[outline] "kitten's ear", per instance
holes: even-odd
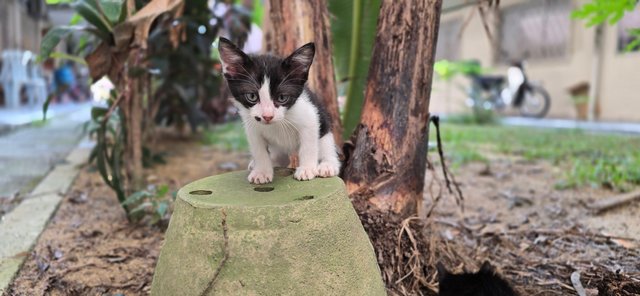
[[[221,37],[219,39],[218,51],[219,50],[223,70],[223,74],[228,75],[235,76],[242,73],[246,72],[246,65],[250,62],[250,58],[228,39]]]
[[[442,263],[443,262],[438,262],[436,265],[436,267],[438,275],[438,280],[441,281],[448,275],[449,275],[449,271],[446,268]]]
[[[293,52],[292,54],[283,61],[283,67],[288,70],[296,72],[302,74],[308,74],[309,69],[313,61],[315,53],[315,47],[314,43],[307,43]]]
[[[492,273],[494,273],[494,269],[492,265],[491,265],[489,261],[484,261],[481,267],[480,268],[479,272]]]

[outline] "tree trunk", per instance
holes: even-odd
[[[121,106],[125,116],[126,128],[126,142],[123,162],[125,166],[127,180],[125,190],[127,196],[138,190],[142,189],[144,180],[142,144],[143,128],[143,117],[144,113],[143,106],[142,88],[141,83],[142,79],[131,74],[133,68],[138,68],[142,59],[143,50],[136,48],[129,53],[128,61],[124,70],[125,100]]]
[[[313,64],[310,71],[309,83],[310,87],[320,98],[332,118],[332,131],[338,145],[342,144],[342,127],[340,123],[335,74],[332,57],[332,44],[327,0],[270,0],[268,8],[270,23],[265,33],[265,45],[266,51],[282,55],[287,55],[306,43],[315,42],[316,52]]]
[[[438,28],[442,0],[413,0],[403,1],[385,0],[382,5],[378,21],[377,32],[365,94],[365,99],[360,124],[355,133],[355,149],[347,164],[344,176],[350,194],[357,198],[365,198],[375,208],[386,211],[391,210],[403,216],[413,215],[417,212],[423,198],[423,191],[428,139],[429,102]]]

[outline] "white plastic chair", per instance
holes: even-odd
[[[36,56],[30,52],[26,52],[25,55],[28,79],[26,83],[27,85],[27,89],[28,103],[32,106],[36,105],[40,105],[44,103],[47,97],[47,83],[42,74],[40,66],[36,62]]]
[[[17,50],[7,50],[2,53],[2,68],[0,72],[0,83],[4,89],[6,108],[18,108],[21,104],[20,96],[22,88],[26,87],[28,102],[29,105],[43,104],[47,97],[47,85],[46,81],[41,74],[39,66],[35,62],[35,55],[29,51],[25,52]]]
[[[20,106],[20,92],[22,88],[28,80],[26,68],[26,62],[23,58],[24,56],[23,52],[16,50],[7,50],[2,53],[2,69],[0,72],[0,83],[2,84],[5,96],[6,108],[16,108]]]

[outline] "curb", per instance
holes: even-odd
[[[0,272],[0,294],[5,293],[8,287],[24,262],[39,236],[46,227],[50,219],[56,211],[62,199],[69,189],[80,171],[80,165],[86,163],[94,143],[85,138],[67,155],[64,163],[55,166],[34,189],[29,196],[10,212],[4,216],[0,224]]]

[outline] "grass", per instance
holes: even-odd
[[[244,131],[244,129],[240,121],[235,121],[215,126],[204,133],[203,140],[204,144],[211,145],[217,148],[225,150],[248,151],[248,143]]]
[[[555,186],[559,188],[569,188],[586,185],[607,187],[624,192],[640,184],[640,137],[621,135],[592,134],[578,130],[554,130],[517,127],[507,127],[495,125],[469,125],[445,122],[441,126],[445,154],[455,167],[471,162],[489,162],[489,157],[514,156],[528,160],[545,160],[566,169],[563,177]],[[203,139],[204,143],[226,150],[248,151],[248,146],[242,124],[236,121],[216,126],[205,133]],[[430,141],[435,144],[435,131],[432,127]]]
[[[557,187],[564,188],[586,185],[603,186],[623,191],[640,184],[640,137],[636,137],[624,135],[610,135],[589,133],[578,130],[552,130],[518,127],[508,127],[493,125],[485,126],[463,125],[446,122],[442,126],[442,135],[445,152],[455,166],[474,161],[487,161],[487,154],[499,154],[522,157],[526,160],[546,160],[555,165],[569,168],[562,180],[558,182]],[[430,140],[435,143],[435,138],[433,134]]]

